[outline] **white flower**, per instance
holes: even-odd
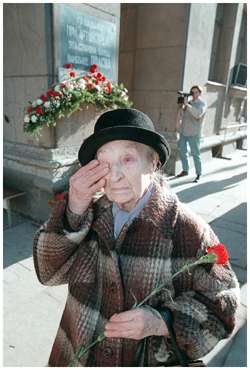
[[[126,97],[128,100],[128,98],[127,94],[123,91],[122,90],[121,97],[124,98],[126,101]]]
[[[81,89],[85,89],[86,85],[86,84],[85,80],[82,79],[78,81],[78,84]]]
[[[125,88],[124,87],[124,91],[127,95],[128,92],[129,91]]]
[[[37,121],[37,116],[36,115],[32,115],[31,117],[31,121],[34,123],[38,122]]]
[[[65,84],[67,89],[69,90],[73,90],[74,86],[73,85],[70,81],[67,81]]]
[[[102,91],[101,87],[98,85],[96,85],[95,88],[98,92]]]
[[[60,102],[59,101],[55,101],[54,104],[57,108],[60,107]]]
[[[37,102],[35,101],[32,102],[32,106],[34,109],[37,105]]]
[[[46,101],[44,104],[45,109],[46,108],[49,108],[51,104],[50,101]]]
[[[29,115],[25,115],[24,120],[25,123],[29,123],[30,119]]]
[[[61,91],[60,86],[58,85],[56,85],[54,89],[54,90],[58,92]]]
[[[40,99],[37,99],[36,102],[37,105],[42,105],[43,103],[44,102]]]

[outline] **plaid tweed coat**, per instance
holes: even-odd
[[[178,344],[191,359],[196,359],[206,354],[222,339],[229,336],[234,328],[236,312],[239,300],[239,288],[237,279],[229,263],[225,265],[205,265],[196,267],[188,273],[182,273],[172,281],[171,276],[184,264],[192,261],[205,253],[206,248],[219,241],[210,226],[178,200],[177,195],[171,194],[165,175],[161,175],[155,180],[156,190],[139,214],[130,225],[124,226],[117,240],[113,236],[112,204],[105,195],[97,200],[92,201],[87,211],[81,216],[71,213],[67,206],[68,194],[54,205],[50,218],[36,232],[33,249],[34,264],[39,281],[46,285],[68,284],[68,295],[64,310],[47,366],[67,366],[74,353],[80,346],[90,344],[104,328],[105,323],[113,314],[129,310],[134,303],[134,295],[139,302],[160,283],[165,282],[168,288],[150,299],[147,304],[152,308],[167,307],[173,312],[173,324]],[[105,340],[94,347],[87,356],[80,359],[75,366],[131,366],[135,364],[136,350],[140,341],[122,338],[105,338]],[[147,342],[146,362],[148,366],[169,365],[174,357],[169,339],[163,336],[150,336]]]

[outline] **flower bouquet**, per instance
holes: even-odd
[[[30,105],[25,110],[23,130],[37,137],[41,135],[41,131],[44,126],[52,127],[56,126],[57,120],[63,117],[68,117],[73,113],[82,109],[82,103],[93,104],[101,108],[106,108],[131,107],[132,103],[129,99],[127,90],[122,83],[113,83],[101,72],[96,64],[91,65],[87,74],[77,76],[72,64],[66,64],[64,67],[68,69],[68,76],[69,78],[52,87],[33,102],[29,101]]]

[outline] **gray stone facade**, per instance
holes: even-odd
[[[243,14],[246,10],[246,4],[220,4],[220,9],[216,3],[202,4],[158,4],[139,4],[122,4],[121,11],[120,55],[119,74],[119,79],[126,83],[136,107],[146,112],[153,120],[157,128],[169,140],[172,150],[171,158],[167,165],[166,170],[169,174],[174,174],[179,170],[180,166],[177,144],[178,137],[175,131],[177,104],[177,90],[183,90],[188,92],[191,86],[198,84],[203,87],[203,98],[207,101],[208,106],[203,129],[202,152],[206,159],[212,155],[212,147],[223,146],[232,142],[233,137],[235,143],[246,137],[246,127],[242,124],[246,123],[246,88],[231,85],[231,77],[232,67],[240,61],[246,64],[246,60],[237,60],[237,53]],[[220,28],[218,46],[216,51],[215,78],[211,79],[212,52],[214,54],[214,34],[219,10],[222,10],[222,20]],[[243,48],[246,48],[246,38]]]
[[[172,148],[171,159],[164,170],[170,174],[175,174],[180,168],[175,127],[177,107],[177,90],[188,90],[194,83],[204,86],[203,98],[208,102],[208,109],[204,124],[202,148],[202,155],[207,159],[212,156],[216,148],[235,148],[246,136],[246,88],[231,85],[231,77],[232,67],[239,62],[245,63],[243,51],[246,47],[244,39],[243,18],[246,12],[246,4],[224,4],[223,9],[214,3],[204,4],[173,3],[165,4],[144,3],[102,4],[80,4],[67,4],[82,13],[115,23],[117,27],[117,48],[119,55],[116,72],[119,81],[125,83],[135,107],[147,113],[153,120],[157,129],[168,139]],[[101,111],[92,106],[83,107],[83,111],[73,114],[70,118],[59,120],[55,128],[44,128],[42,136],[38,141],[23,132],[23,124],[24,110],[29,101],[38,97],[57,81],[57,74],[60,63],[58,17],[58,10],[55,4],[32,3],[14,4],[9,3],[3,5],[4,75],[4,180],[6,185],[26,192],[25,197],[13,200],[13,208],[36,220],[46,220],[50,211],[48,201],[54,194],[67,188],[69,176],[78,168],[77,153],[82,140],[92,132],[94,123]],[[218,22],[219,28],[218,46],[215,51],[215,27]],[[239,47],[239,40],[243,40],[243,46]],[[219,9],[224,15],[219,19]]]
[[[56,18],[57,14],[54,4],[32,4],[4,4],[4,113],[5,117],[4,128],[4,180],[5,186],[25,191],[26,196],[11,200],[11,208],[42,222],[46,219],[50,211],[48,201],[56,193],[67,189],[69,176],[79,167],[77,156],[82,141],[92,133],[96,119],[103,111],[91,105],[83,105],[82,109],[68,118],[58,120],[56,127],[52,128],[44,127],[42,131],[42,135],[38,140],[23,132],[23,126],[24,110],[30,100],[32,101],[47,91],[48,87],[57,80],[57,70],[60,64],[57,41],[58,33]],[[118,25],[117,46],[119,42],[120,4],[72,4],[73,8],[92,16],[114,22]]]

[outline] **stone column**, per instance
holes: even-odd
[[[177,108],[177,90],[182,89],[183,83],[183,66],[184,66],[189,4],[158,4],[150,3],[144,4],[122,4],[121,11],[120,49],[119,70],[119,79],[125,82],[128,87],[129,93],[133,101],[136,108],[141,110],[150,116],[154,123],[157,130],[166,136],[172,148],[172,155],[168,165],[174,159],[176,147],[176,137],[175,128]]]

